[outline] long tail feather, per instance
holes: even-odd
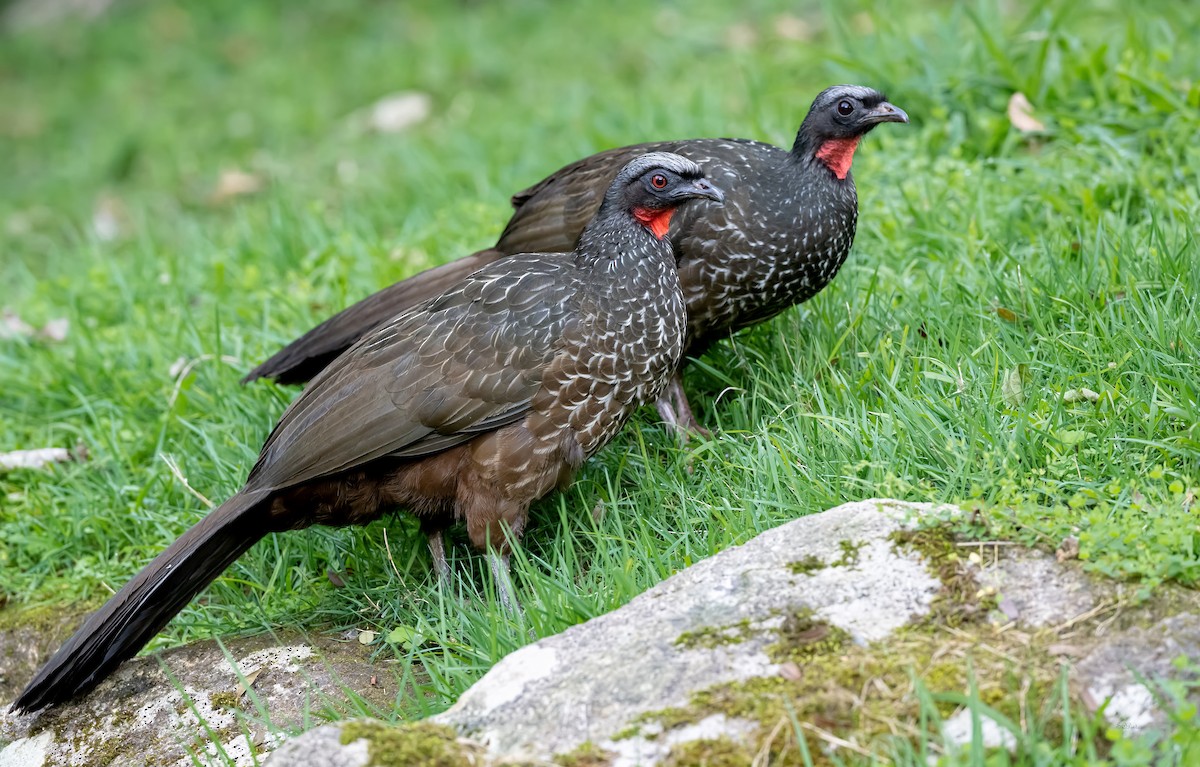
[[[488,249],[425,271],[383,289],[331,317],[282,349],[242,378],[242,384],[261,378],[272,378],[282,385],[307,382],[323,369],[335,358],[369,332],[394,316],[426,300],[437,297],[472,273],[503,256],[500,252]]]
[[[86,621],[35,676],[11,707],[17,711],[31,711],[64,702],[93,688],[125,660],[133,656],[185,606],[236,559],[272,529],[263,511],[265,492],[238,493],[208,515],[167,548]]]

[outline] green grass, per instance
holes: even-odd
[[[1075,534],[1089,568],[1135,581],[1146,594],[1166,579],[1196,585],[1200,560],[1192,502],[1200,473],[1200,253],[1194,236],[1200,211],[1200,86],[1191,51],[1200,20],[1187,2],[1159,2],[1132,13],[1117,2],[814,4],[689,2],[617,3],[205,3],[125,2],[92,25],[73,23],[5,35],[0,54],[0,303],[33,324],[69,317],[67,341],[0,340],[0,450],[86,444],[88,462],[0,475],[0,596],[14,609],[35,604],[95,605],[206,511],[160,458],[172,455],[194,489],[217,501],[236,490],[293,389],[237,385],[241,373],[323,317],[386,283],[492,243],[508,217],[507,196],[573,159],[610,146],[668,137],[742,135],[788,145],[814,93],[831,82],[860,82],[884,89],[914,120],[873,132],[855,162],[862,214],[855,252],[835,282],[807,305],[719,347],[690,369],[687,385],[718,437],[679,449],[647,411],[589,466],[572,490],[539,504],[515,569],[526,615],[514,622],[499,609],[480,558],[455,542],[464,601],[436,589],[416,527],[402,517],[358,530],[315,530],[272,537],[257,546],[168,628],[154,646],[271,625],[417,629],[428,642],[396,653],[424,663],[426,695],[397,699],[397,717],[437,711],[511,649],[616,607],[677,570],[785,521],[868,495],[966,503],[980,508],[994,535],[1052,546]],[[351,116],[385,94],[408,88],[432,95],[432,119],[398,136],[364,132]],[[262,194],[217,204],[209,196],[224,168],[251,170],[268,182]],[[1026,93],[1046,131],[1023,137],[1010,126],[1004,107],[1014,90]],[[116,200],[123,233],[105,242],[91,228],[100,199]],[[779,35],[781,14],[805,19],[813,38],[802,42]],[[1078,751],[1037,737],[1056,757],[1019,764],[1082,764]],[[181,356],[197,364],[179,381],[168,373]],[[1100,395],[1096,403],[1062,396],[1084,387]],[[343,573],[345,588],[333,587],[325,570]]]

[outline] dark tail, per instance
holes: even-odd
[[[282,385],[307,382],[323,369],[335,358],[365,335],[397,314],[429,299],[435,298],[456,285],[467,276],[504,255],[492,248],[425,271],[390,286],[349,307],[325,321],[285,347],[250,372],[241,380],[244,384],[260,378],[272,378]]]
[[[32,711],[68,700],[93,688],[128,658],[132,657],[206,586],[272,528],[266,514],[267,494],[260,492],[238,493],[188,530],[93,614],[41,669],[11,707],[16,711]]]

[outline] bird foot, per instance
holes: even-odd
[[[699,423],[690,406],[680,375],[676,373],[672,377],[665,391],[655,404],[660,417],[677,436],[684,445],[695,435],[705,438],[711,438],[711,432]]]

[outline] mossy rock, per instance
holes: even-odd
[[[449,727],[426,722],[420,722],[391,726],[379,722],[353,721],[345,724],[341,731],[341,743],[345,745],[360,739],[368,741],[369,767],[472,767],[478,762],[471,757],[477,750],[460,743],[454,730]]]

